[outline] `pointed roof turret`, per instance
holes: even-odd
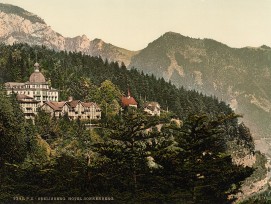
[[[130,98],[131,96],[129,87],[127,93],[127,98]]]

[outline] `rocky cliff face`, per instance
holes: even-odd
[[[231,107],[238,113],[244,115],[243,119],[250,128],[255,138],[266,137],[271,137],[271,125],[270,127],[271,116],[271,48],[264,46],[257,48],[246,48],[236,49],[210,39],[195,39],[183,36],[177,33],[169,32],[159,38],[151,43],[131,60],[130,67],[135,67],[148,73],[152,73],[159,77],[163,77],[168,80],[179,86],[183,86],[188,89],[194,89],[209,95],[214,95],[230,104]]]
[[[78,36],[71,38],[65,37],[51,29],[42,19],[37,16],[18,7],[6,4],[0,4],[0,41],[6,44],[21,43],[26,43],[32,45],[42,45],[56,50],[79,51],[86,54],[94,56],[100,56],[104,59],[108,59],[110,61],[114,61],[123,62],[128,65],[132,56],[138,52],[129,51],[104,42],[101,40],[95,38],[92,42],[86,35]]]

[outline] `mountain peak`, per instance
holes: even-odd
[[[266,45],[263,45],[259,48],[266,49],[271,49],[271,47],[270,47]]]
[[[83,39],[89,39],[84,33],[82,36]]]
[[[170,31],[165,33],[162,35],[162,37],[167,38],[167,37],[172,38],[191,38],[186,36],[185,36],[179,33],[174,32]]]
[[[10,4],[6,4],[0,3],[0,11],[1,11],[7,14],[13,14],[19,16],[32,22],[33,23],[40,23],[45,24],[45,21],[36,15],[25,10],[17,6],[12,5]]]
[[[104,43],[104,41],[98,38],[96,38],[92,41],[95,43],[99,43],[100,42]]]
[[[179,33],[173,32],[174,31],[169,31],[163,34],[165,35],[162,36],[182,36],[185,37]]]

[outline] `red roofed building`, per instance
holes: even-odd
[[[121,100],[121,104],[122,108],[133,107],[137,108],[138,102],[137,104],[136,100],[131,96],[130,91],[128,88],[127,98],[126,96],[122,96]]]

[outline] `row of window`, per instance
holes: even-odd
[[[49,101],[57,101],[57,97],[55,96],[51,96],[53,97],[50,97],[46,98],[48,97],[43,97],[44,101],[43,99],[44,102]],[[35,96],[34,99],[38,101],[42,100],[41,99],[41,97],[39,96]]]
[[[84,117],[78,116],[79,119],[99,119],[102,117],[98,116],[91,116],[93,117],[88,116]],[[75,119],[78,117],[76,116],[69,116],[70,119]]]
[[[32,113],[36,114],[37,112],[37,111],[34,107],[34,109],[27,108],[22,111],[25,113]]]
[[[48,95],[50,96],[57,97],[58,93],[57,95],[57,92],[42,92],[43,97],[44,96]],[[20,94],[31,95],[32,93],[31,91],[14,91],[14,93]],[[39,91],[35,91],[37,92],[33,91],[34,96],[35,95],[39,95],[42,93]],[[8,95],[12,93],[12,91],[8,91],[8,93],[7,91]]]
[[[29,88],[40,88],[49,89],[49,86],[47,85],[27,85],[24,87]]]
[[[99,112],[101,111],[99,110],[94,110],[92,111],[81,111],[81,114],[88,113],[96,114],[94,113]],[[78,111],[75,111],[75,114],[78,114]],[[71,110],[69,110],[69,112],[74,112]]]
[[[36,103],[32,104],[34,103],[22,103],[21,106],[23,107],[27,107],[25,108],[30,107],[37,106],[37,104]]]
[[[50,92],[42,91],[44,92],[39,91],[35,91],[37,92],[33,91],[33,94],[40,95],[42,93],[43,96],[50,95],[48,96],[53,95],[51,96],[55,95],[58,95],[57,92]]]

